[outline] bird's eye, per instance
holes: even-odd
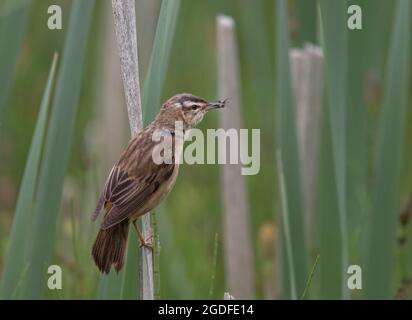
[[[198,105],[192,105],[191,108],[192,110],[196,110],[201,107]]]

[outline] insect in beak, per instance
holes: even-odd
[[[208,111],[213,109],[217,109],[224,108],[226,103],[227,99],[223,100],[220,100],[216,102],[211,102],[206,106],[206,110]]]

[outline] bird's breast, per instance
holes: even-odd
[[[162,183],[157,189],[149,198],[145,205],[139,210],[134,213],[129,219],[134,220],[140,216],[152,210],[158,206],[160,202],[164,200],[169,193],[173,187],[176,181],[178,174],[179,168],[179,164],[175,164],[172,173],[169,178]]]

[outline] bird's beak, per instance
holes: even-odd
[[[206,110],[208,111],[213,109],[217,109],[224,108],[226,103],[226,99],[224,100],[220,100],[216,102],[209,102],[207,106],[206,105]]]

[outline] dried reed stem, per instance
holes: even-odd
[[[229,292],[225,292],[224,295],[224,300],[235,300],[235,299]]]
[[[305,231],[307,240],[311,232],[313,217],[313,209],[315,186],[315,179],[317,175],[317,168],[320,122],[323,91],[323,55],[320,48],[307,43],[303,49],[291,49],[289,54],[294,92],[296,104],[296,116],[297,130],[300,164],[300,170],[302,177],[302,189],[304,200]]]
[[[254,276],[253,257],[249,229],[249,216],[245,181],[241,173],[241,164],[225,164],[223,168],[222,181],[224,213],[224,243],[225,273],[228,290],[239,299],[250,299],[254,297]],[[241,121],[238,57],[236,42],[234,20],[226,16],[217,16],[217,23],[219,94],[220,99],[230,98],[230,105],[220,113],[220,124],[223,129],[240,129]],[[241,152],[242,145],[239,145],[239,152]],[[227,152],[227,150],[219,150],[219,152]]]
[[[136,136],[138,132],[142,129],[142,115],[140,90],[138,64],[136,27],[135,6],[134,0],[112,0],[112,5],[119,52],[122,76],[129,119],[132,136]],[[153,300],[154,296],[153,283],[153,274],[152,251],[142,246],[141,253],[141,291],[142,299],[147,300]],[[147,238],[151,233],[150,215],[146,214],[142,217],[143,235]]]

